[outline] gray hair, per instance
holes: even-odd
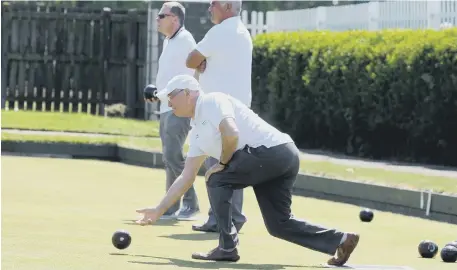
[[[172,1],[174,2],[166,2],[162,5],[165,7],[167,7],[169,8],[171,13],[177,16],[179,20],[181,26],[184,25],[185,15],[185,8],[181,3]]]
[[[233,1],[226,0],[223,0],[219,1],[221,5],[230,4],[231,4],[231,11],[234,13],[239,15],[241,13],[242,5],[242,0],[231,0]]]

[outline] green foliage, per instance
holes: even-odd
[[[390,30],[375,32],[359,31],[337,32],[299,32],[273,33],[258,35],[254,40],[253,73],[253,109],[268,121],[291,135],[300,147],[326,149],[364,157],[392,159],[457,165],[457,29],[438,30]]]
[[[105,112],[108,117],[123,118],[124,118],[127,111],[127,106],[124,104],[120,103],[116,103],[116,104],[109,105],[105,107]]]

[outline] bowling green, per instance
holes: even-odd
[[[105,269],[115,270],[134,269],[272,269],[315,269],[328,260],[327,256],[269,236],[264,226],[252,188],[245,189],[244,211],[249,219],[240,235],[240,261],[236,263],[222,263],[197,261],[190,259],[193,251],[208,251],[217,245],[217,235],[193,232],[191,228],[192,222],[160,222],[155,225],[142,227],[132,224],[137,217],[134,209],[156,204],[164,194],[165,174],[163,170],[144,168],[105,161],[38,158],[2,156],[2,269],[11,270],[32,269],[36,270]],[[442,248],[444,244],[455,239],[456,225],[431,221],[384,212],[376,211],[374,220],[370,223],[363,223],[358,220],[359,206],[294,196],[292,208],[297,217],[346,231],[355,231],[361,234],[360,244],[348,263],[358,265],[409,266],[415,270],[441,269],[455,269],[456,264],[443,264],[438,256],[433,259],[420,259],[416,247],[422,239],[432,239]],[[123,251],[117,250],[111,244],[112,232],[122,228],[130,232],[132,239],[130,247]],[[203,219],[208,208],[208,202],[203,178],[199,177],[196,183]]]

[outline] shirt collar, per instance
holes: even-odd
[[[241,17],[239,16],[235,16],[228,18],[221,22],[220,24],[226,24],[240,20]]]
[[[168,38],[168,40],[170,40],[177,36],[177,35],[185,29],[184,26],[181,26],[173,35]]]

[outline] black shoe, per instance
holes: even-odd
[[[208,225],[208,223],[205,223],[201,225],[192,225],[192,229],[193,231],[208,232],[218,232],[217,227],[217,225]]]
[[[207,253],[193,253],[192,256],[193,259],[201,260],[222,261],[237,262],[240,258],[236,249],[230,252],[224,251],[218,248],[216,248]]]
[[[205,223],[201,225],[192,225],[192,230],[196,231],[205,232],[218,232],[217,225],[210,225],[207,223]],[[238,233],[239,233],[244,224],[244,222],[242,223],[238,223],[234,224],[235,228],[236,228]]]

